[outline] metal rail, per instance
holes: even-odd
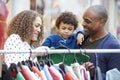
[[[87,53],[120,53],[120,49],[55,49],[53,50],[31,50],[32,53],[47,53],[51,54],[56,53],[82,53],[80,52]],[[9,54],[18,53],[30,53],[30,51],[29,50],[25,51],[17,51],[13,50],[15,51],[9,50],[0,50],[0,53],[4,53],[5,55],[5,53]]]

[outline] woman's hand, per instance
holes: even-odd
[[[82,33],[78,33],[77,38],[77,44],[82,45],[82,43],[84,40],[84,35]]]
[[[32,56],[31,56],[33,59],[38,56],[44,56],[48,54],[47,51],[48,50],[50,49],[46,46],[41,46],[33,50],[38,51],[46,50],[45,51],[47,52],[43,53],[45,52],[40,52],[32,54]]]

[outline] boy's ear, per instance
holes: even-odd
[[[59,30],[59,27],[55,27],[58,33]]]

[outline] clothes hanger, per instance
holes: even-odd
[[[63,45],[58,46],[56,49],[67,49],[70,53],[70,49]],[[63,64],[65,63],[66,53],[64,53],[63,58],[63,62],[62,60]]]
[[[46,55],[47,53],[46,59],[46,63],[49,67],[50,66],[54,65],[54,63],[52,59],[51,59],[49,54],[47,49],[46,51]]]
[[[72,62],[77,62],[78,64],[78,61],[76,57],[76,53],[74,53],[74,61]]]
[[[21,70],[22,69],[22,65],[19,61],[17,64],[17,65],[20,69]]]
[[[45,63],[45,56],[46,56],[44,52],[44,56],[41,56],[39,61],[38,62],[40,66],[44,67]]]
[[[41,67],[37,61],[36,64],[36,65],[39,70],[40,71],[41,71]]]
[[[81,47],[80,49],[80,54],[76,54],[76,58],[79,64],[82,64],[89,61],[90,59],[90,57],[86,54],[86,50],[85,49],[83,53]]]
[[[29,48],[30,53],[29,60],[30,60],[32,54],[32,50],[30,49]]]

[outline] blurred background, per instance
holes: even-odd
[[[71,11],[75,14],[77,15],[79,22],[79,28],[77,29],[82,29],[81,23],[82,21],[82,17],[84,10],[88,7],[92,5],[101,4],[99,5],[104,5],[108,11],[109,17],[108,21],[106,25],[107,30],[111,33],[120,41],[120,0],[2,0],[5,1],[9,1],[6,3],[9,13],[7,19],[7,23],[9,23],[9,22],[14,15],[15,17],[15,15],[23,10],[29,9],[38,11],[38,12],[42,14],[44,19],[45,32],[44,37],[45,38],[49,35],[57,32],[55,32],[55,27],[54,25],[56,18],[61,12],[66,11]]]

